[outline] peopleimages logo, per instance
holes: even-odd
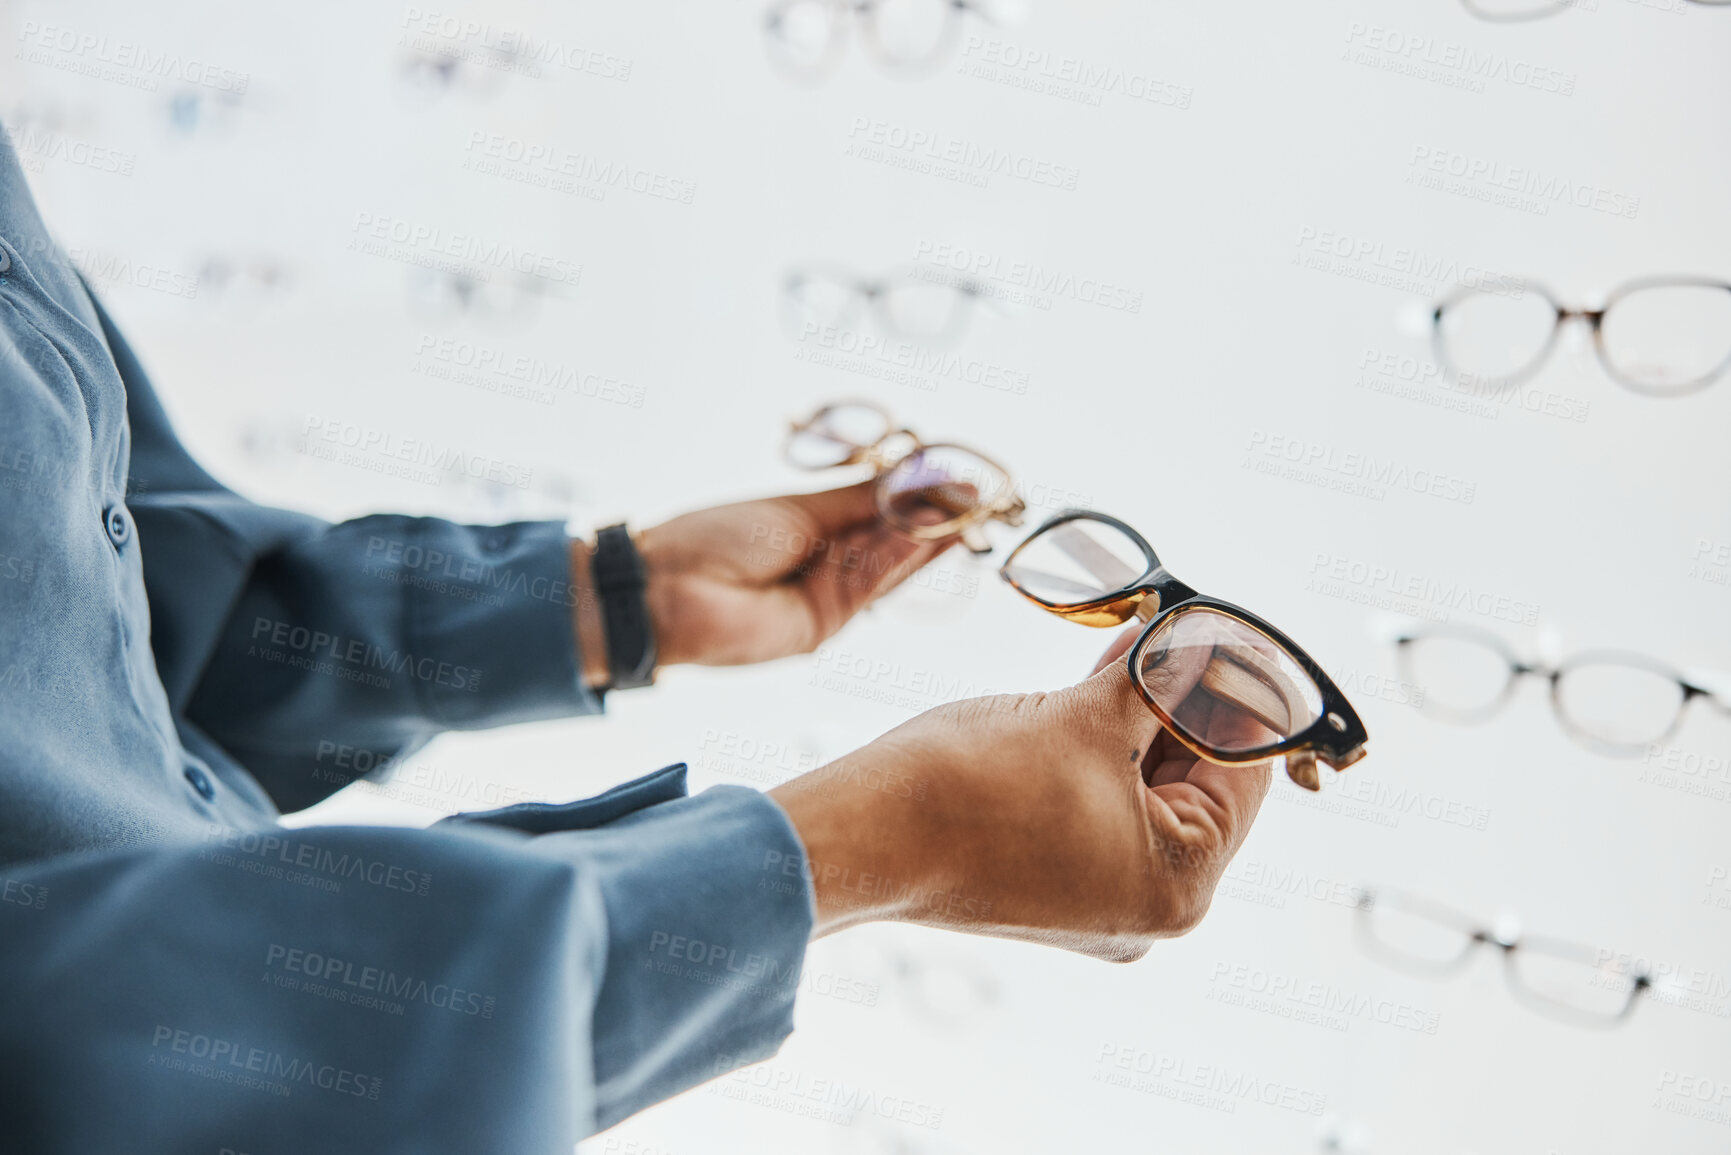
[[[1536,625],[1541,608],[1538,604],[1474,586],[1463,581],[1438,579],[1404,571],[1400,567],[1374,563],[1314,550],[1307,589],[1352,601],[1365,602],[1379,608],[1393,608],[1394,600],[1403,600],[1438,610],[1459,610],[1499,621],[1528,626]],[[1354,597],[1340,587],[1354,587],[1365,596]],[[1426,613],[1431,620],[1447,620],[1446,612],[1439,618]]]
[[[928,166],[950,167],[957,173],[980,179],[974,182],[983,185],[986,178],[998,175],[1073,192],[1077,185],[1079,170],[1072,166],[1053,163],[1013,149],[981,145],[937,131],[910,127],[859,115],[851,122],[847,154],[862,159],[879,161],[924,172]],[[909,164],[897,164],[892,158],[904,158]]]
[[[1151,72],[1096,64],[1079,57],[1037,49],[1028,49],[1001,39],[970,35],[963,46],[960,72],[1032,92],[1055,96],[1098,107],[1106,94],[1182,110],[1190,108],[1195,89],[1160,77]]]
[[[1433,470],[1415,468],[1366,453],[1340,450],[1325,444],[1254,429],[1249,436],[1245,468],[1381,501],[1389,490],[1403,490],[1470,505],[1476,496],[1476,483]]]
[[[1576,75],[1493,51],[1484,51],[1426,35],[1416,35],[1361,21],[1348,21],[1346,43],[1374,55],[1347,55],[1348,59],[1424,79],[1440,80],[1452,87],[1464,87],[1482,93],[1485,81],[1496,81],[1555,95],[1572,96],[1577,82]]]
[[[1355,279],[1374,280],[1384,274],[1384,283],[1428,296],[1444,285],[1456,285],[1518,300],[1526,293],[1526,279],[1424,251],[1409,245],[1391,245],[1373,237],[1301,225],[1296,242],[1298,253],[1294,260],[1323,271],[1341,271],[1325,266],[1329,257],[1362,269],[1366,274]]]
[[[1477,197],[1545,215],[1550,204],[1563,204],[1629,219],[1637,217],[1641,198],[1522,165],[1510,165],[1498,160],[1420,144],[1413,147],[1408,163],[1409,179],[1425,187],[1471,195],[1468,189],[1487,194],[1504,194],[1515,199],[1506,201],[1491,195]],[[1453,186],[1445,185],[1444,180],[1458,182]]]
[[[287,1097],[296,1083],[358,1098],[378,1100],[382,1087],[382,1079],[341,1067],[217,1037],[159,1024],[155,1027],[148,1065],[238,1083],[251,1076],[264,1083],[259,1088]]]
[[[315,416],[306,418],[301,433],[304,453],[323,459],[341,460],[345,452],[360,460],[371,460],[398,466],[411,473],[418,471],[436,479],[453,474],[519,489],[529,489],[535,469],[420,438],[402,436],[393,432]]]
[[[379,996],[386,999],[415,1002],[461,1015],[492,1019],[496,1004],[495,997],[466,989],[376,967],[362,965],[315,951],[273,943],[266,948],[266,969],[315,981],[302,987],[311,993],[329,996],[339,994],[344,1001],[367,1005],[359,996]],[[328,992],[320,987],[334,988]]]
[[[982,296],[1003,299],[1045,310],[1050,308],[1050,298],[1064,298],[1128,313],[1140,313],[1144,297],[1143,291],[1130,289],[1107,281],[1044,267],[1034,262],[1006,259],[1001,255],[950,244],[921,240],[916,243],[914,258],[915,265],[932,266],[981,283]]]
[[[176,53],[157,50],[125,40],[27,20],[21,24],[17,39],[36,52],[24,57],[32,62],[103,79],[119,81],[152,92],[160,80],[170,80],[243,96],[251,83],[249,73],[216,66]],[[61,61],[43,53],[61,53]]]
[[[361,854],[335,850],[310,841],[291,838],[278,833],[214,826],[207,829],[200,858],[221,865],[234,866],[261,876],[277,878],[331,892],[340,892],[343,880],[350,880],[423,897],[429,892],[432,873],[368,858]]]
[[[248,655],[318,672],[331,672],[325,668],[332,662],[342,669],[357,672],[372,669],[405,675],[423,682],[472,693],[478,690],[483,672],[469,666],[380,646],[360,638],[348,637],[279,620],[259,617],[254,621]]]
[[[903,1096],[889,1095],[840,1080],[814,1076],[773,1064],[755,1063],[743,1056],[726,1054],[716,1057],[710,1072],[712,1077],[725,1077],[711,1091],[734,1099],[770,1107],[801,1117],[843,1125],[852,1124],[862,1117],[872,1117],[930,1130],[941,1129],[945,1108]]]
[[[1304,979],[1248,965],[1216,962],[1210,977],[1209,997],[1221,1002],[1342,1031],[1348,1028],[1348,1020],[1365,1021],[1422,1034],[1436,1035],[1441,1021],[1438,1013],[1395,1001],[1349,991],[1325,982]]]
[[[407,45],[436,55],[468,60],[475,49],[504,54],[509,62],[532,72],[535,65],[554,65],[600,78],[624,82],[630,79],[633,60],[506,26],[499,26],[434,9],[407,6],[400,22]]]
[[[566,178],[578,184],[591,185],[599,189],[619,188],[652,198],[691,204],[697,191],[695,182],[580,152],[574,152],[561,146],[476,130],[469,134],[466,151],[481,160],[519,167],[523,170],[553,178]]]
[[[98,171],[124,176],[132,176],[136,162],[136,154],[106,147],[51,131],[42,131],[26,126],[22,128],[0,125],[0,132],[9,140],[22,163],[34,160],[54,160]]]
[[[1326,1095],[1214,1064],[1152,1052],[1139,1047],[1102,1043],[1092,1080],[1157,1094],[1149,1083],[1167,1082],[1212,1093],[1220,1099],[1219,1103],[1204,1102],[1199,1105],[1220,1107],[1231,1113],[1239,1102],[1250,1101],[1307,1115],[1321,1115],[1327,1105]],[[1136,1075],[1149,1082],[1137,1083]]]
[[[392,216],[362,211],[356,214],[347,248],[352,250],[427,267],[474,273],[487,269],[512,271],[551,282],[575,286],[581,282],[582,264],[464,233]]]

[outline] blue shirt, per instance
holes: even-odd
[[[339,524],[251,503],[217,483],[181,448],[133,352],[44,230],[10,145],[0,136],[0,1135],[27,1151],[558,1151],[650,1104],[776,1049],[785,1035],[814,911],[802,845],[782,810],[759,792],[726,786],[686,798],[684,766],[672,766],[590,800],[457,816],[426,830],[280,827],[278,817],[330,795],[363,767],[403,756],[441,731],[600,711],[602,702],[583,686],[572,621],[568,541],[557,523],[470,527],[430,518],[377,516]]]

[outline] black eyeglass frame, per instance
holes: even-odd
[[[1321,785],[1313,764],[1318,759],[1340,772],[1364,757],[1369,734],[1345,695],[1319,665],[1285,633],[1255,614],[1232,603],[1200,593],[1171,574],[1146,539],[1124,521],[1097,511],[1070,509],[1050,517],[1013,550],[1000,568],[1000,576],[1021,594],[1056,615],[1098,627],[1111,627],[1137,617],[1147,622],[1126,657],[1128,671],[1141,696],[1175,738],[1196,756],[1221,765],[1243,765],[1287,755],[1287,773],[1298,785],[1315,792]],[[1205,608],[1238,621],[1271,641],[1311,679],[1322,699],[1318,718],[1300,732],[1269,745],[1245,751],[1224,751],[1190,732],[1159,704],[1140,676],[1142,655],[1161,627],[1182,614]],[[1032,542],[1057,526],[1079,520],[1092,520],[1112,527],[1140,547],[1147,561],[1142,573],[1116,591],[1084,603],[1055,603],[1029,592],[1008,575],[1017,556]]]

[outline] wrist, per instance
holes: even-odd
[[[920,832],[925,816],[917,800],[872,786],[885,777],[862,766],[862,751],[775,787],[768,794],[785,811],[804,845],[815,907],[814,938],[866,922],[912,919],[921,897],[932,889],[922,849],[928,844]]]
[[[604,622],[591,568],[592,549],[588,543],[575,537],[570,543],[572,584],[576,592],[573,614],[578,653],[580,658],[580,677],[590,690],[604,690],[611,681]]]
[[[657,642],[659,664],[663,666],[685,663],[694,660],[683,644],[686,634],[679,619],[680,601],[674,589],[674,568],[671,554],[657,526],[638,532],[636,544],[645,569],[644,601]]]

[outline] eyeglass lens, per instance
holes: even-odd
[[[1315,683],[1290,655],[1260,632],[1236,618],[1207,607],[1176,610],[1160,621],[1141,651],[1136,673],[1148,695],[1186,736],[1222,754],[1243,754],[1266,748],[1306,730],[1322,716],[1322,693]]]
[[[887,521],[904,529],[932,529],[966,521],[980,508],[997,504],[1009,490],[1009,479],[1001,469],[970,451],[955,446],[941,445],[926,447],[909,454],[884,475],[879,484],[879,504]]]

